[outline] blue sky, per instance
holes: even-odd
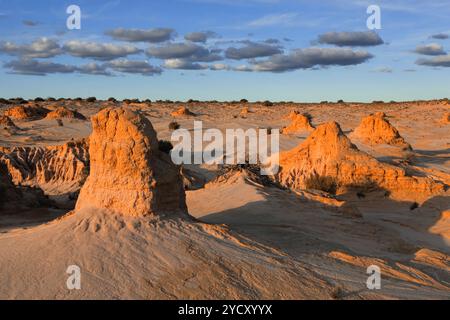
[[[26,1],[20,0],[10,1],[0,0],[0,97],[58,97],[139,98],[183,100],[192,98],[206,100],[232,100],[246,98],[250,100],[301,101],[309,102],[341,99],[352,101],[430,99],[450,97],[450,2],[446,0],[418,1],[395,0],[381,1],[347,0],[336,1],[272,0],[169,0],[161,1],[123,0],[101,1],[97,0],[69,1],[54,0]],[[367,29],[367,7],[372,4],[380,5],[382,29],[375,32]],[[80,30],[68,30],[66,8],[72,4],[79,5],[82,14]]]

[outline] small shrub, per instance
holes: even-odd
[[[47,101],[51,102],[55,102],[57,100],[53,97],[49,97],[48,96]]]
[[[411,204],[410,209],[412,211],[418,208],[419,208],[419,204],[417,202],[413,202],[415,203]]]
[[[336,194],[338,188],[338,184],[334,178],[325,176],[321,176],[317,174],[314,174],[305,180],[305,185],[306,189],[310,189],[323,191],[332,194]]]
[[[26,104],[27,102],[27,100],[22,99],[24,98],[18,97],[17,98],[13,98],[9,99],[9,102],[15,104]]]
[[[178,122],[172,121],[174,122],[170,122],[169,125],[169,129],[172,131],[176,130],[180,128],[180,124]]]
[[[111,97],[107,99],[109,100],[107,101],[112,102],[116,102],[117,100],[115,98]]]
[[[273,103],[272,102],[267,100],[268,101],[264,101],[263,104],[263,106],[268,107],[274,106],[273,105]]]
[[[57,125],[60,127],[64,126],[63,121],[60,119],[56,119]]]
[[[246,99],[242,99],[241,98],[240,103],[244,103],[242,104],[247,103],[248,103],[248,100]]]
[[[158,146],[160,151],[166,153],[166,154],[170,154],[170,152],[173,148],[172,142],[164,140],[159,140],[158,142]]]
[[[345,102],[345,101],[341,99],[336,102],[339,104],[344,104]]]
[[[90,97],[86,99],[86,101],[92,103],[97,101],[96,97]]]
[[[36,97],[34,100],[34,102],[44,102],[45,100],[44,99],[40,97]]]

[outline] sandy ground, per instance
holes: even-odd
[[[433,197],[411,211],[411,202],[389,199],[379,192],[368,193],[362,198],[352,194],[341,195],[341,199],[329,199],[323,193],[294,192],[260,184],[243,172],[234,172],[225,178],[214,180],[218,173],[217,166],[188,166],[208,182],[205,188],[187,192],[188,212],[199,221],[190,223],[164,220],[150,223],[141,218],[129,218],[98,212],[83,212],[52,220],[68,212],[56,209],[38,209],[0,217],[0,298],[91,299],[129,298],[148,299],[208,298],[301,299],[450,299],[450,194]],[[285,104],[268,107],[258,104],[249,104],[249,113],[244,117],[239,115],[244,105],[212,103],[170,104],[159,103],[130,105],[132,109],[141,110],[153,124],[159,139],[170,140],[169,122],[176,120],[183,128],[192,129],[194,120],[203,121],[204,128],[282,128],[290,123],[286,116],[292,110],[310,113],[314,126],[330,120],[337,121],[348,136],[365,116],[381,110],[414,150],[406,151],[387,145],[369,146],[356,139],[351,139],[358,147],[382,161],[405,166],[417,175],[430,177],[450,185],[450,126],[440,122],[443,115],[450,110],[450,106],[443,102],[412,102],[399,104]],[[14,121],[20,129],[15,135],[0,131],[0,146],[35,146],[60,145],[70,140],[89,136],[91,129],[90,121],[63,119],[63,126],[59,126],[56,120]],[[70,291],[66,289],[66,268],[73,263],[82,268],[82,290]],[[371,265],[379,265],[382,271],[382,290],[368,290],[366,268]],[[105,103],[78,103],[66,101],[66,105],[89,117],[97,112]],[[281,135],[281,150],[291,150],[307,137],[307,133],[300,135]],[[169,114],[185,104],[196,116],[174,118]],[[339,203],[344,200],[359,212],[359,217],[348,213]]]

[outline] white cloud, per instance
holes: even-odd
[[[415,48],[415,53],[421,54],[424,55],[429,55],[434,56],[441,55],[445,55],[446,53],[444,50],[442,45],[436,43],[432,43],[430,44],[417,46],[416,50]]]
[[[0,52],[12,55],[17,55],[26,58],[48,58],[56,56],[62,53],[62,51],[58,43],[54,40],[47,38],[43,37],[43,38],[38,39],[29,44],[18,45],[18,44],[11,42],[6,42],[0,43]]]
[[[64,44],[63,48],[65,52],[73,56],[84,58],[92,58],[98,60],[109,60],[118,58],[125,57],[131,54],[135,54],[141,52],[141,50],[133,46],[127,45],[118,45],[109,43],[105,43],[87,42],[76,40],[72,40]]]

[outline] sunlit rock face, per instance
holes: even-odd
[[[406,199],[423,199],[444,192],[444,185],[436,182],[429,178],[416,177],[408,176],[404,169],[381,162],[366,153],[359,150],[342,131],[339,125],[335,122],[330,122],[320,126],[300,145],[292,150],[280,154],[280,171],[276,177],[280,184],[291,189],[303,189],[308,188],[308,182],[311,177],[326,177],[333,180],[337,186],[343,189],[350,188],[363,188],[369,186],[374,186],[391,191]]]
[[[173,164],[169,156],[158,149],[158,140],[152,125],[144,116],[125,108],[109,108],[103,110],[92,118],[93,132],[90,137],[90,174],[80,193],[76,206],[76,210],[87,208],[96,208],[109,210],[130,216],[185,215],[187,211],[186,206],[184,188],[178,167]]]

